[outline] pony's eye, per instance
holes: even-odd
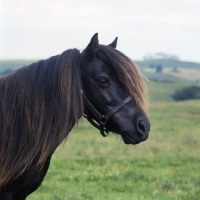
[[[104,88],[102,87],[107,87],[108,86],[108,82],[107,78],[103,77],[101,77],[97,79],[97,82],[98,86]]]

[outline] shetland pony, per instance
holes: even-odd
[[[91,124],[98,128],[103,136],[107,136],[109,131],[120,134],[126,144],[137,144],[147,139],[150,128],[150,123],[146,115],[148,107],[148,98],[145,78],[141,73],[138,67],[125,55],[121,52],[115,49],[117,44],[117,37],[110,45],[100,45],[98,41],[98,34],[96,33],[91,40],[83,52],[80,53],[77,49],[70,49],[65,51],[59,55],[51,57],[46,60],[42,60],[19,69],[10,74],[0,78],[0,199],[5,200],[23,200],[40,186],[48,170],[52,154],[55,150],[66,138],[71,130],[78,122],[81,117],[85,116]]]

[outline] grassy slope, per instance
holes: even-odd
[[[170,97],[174,90],[183,86],[190,85],[191,83],[161,83],[150,85],[150,92],[152,101],[149,116],[152,124],[150,138],[145,142],[136,146],[125,146],[120,138],[113,134],[106,138],[101,137],[98,131],[89,125],[87,122],[83,121],[79,129],[71,133],[65,145],[58,148],[53,157],[49,171],[40,189],[29,197],[28,200],[33,200],[37,199],[44,200],[100,200],[104,199],[113,200],[136,200],[143,199],[147,200],[151,199],[156,200],[196,200],[200,199],[200,140],[199,136],[200,132],[200,101],[173,102]]]

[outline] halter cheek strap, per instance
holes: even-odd
[[[94,119],[88,115],[85,114],[84,117],[94,126],[99,129],[102,136],[105,137],[109,135],[109,131],[107,130],[105,126],[108,120],[117,112],[125,105],[131,101],[133,97],[129,96],[123,100],[120,104],[112,109],[105,114],[107,115],[101,115],[95,108],[87,98],[82,91],[83,98],[85,106],[87,107],[96,118],[97,119]]]

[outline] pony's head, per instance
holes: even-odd
[[[106,136],[109,131],[114,132],[121,135],[126,144],[137,144],[147,139],[150,131],[150,123],[146,115],[148,107],[148,98],[146,84],[145,85],[146,80],[135,63],[133,63],[131,59],[119,51],[115,49],[117,45],[117,38],[110,44],[106,46],[104,45],[100,45],[98,41],[98,34],[95,34],[86,48],[81,54],[81,72],[82,82],[83,98],[85,105],[85,115],[90,122],[96,127],[100,129],[102,135]]]

